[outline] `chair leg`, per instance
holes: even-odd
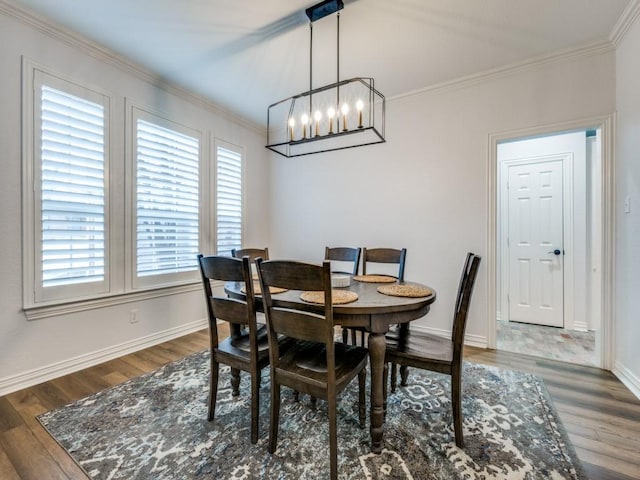
[[[407,366],[401,364],[400,368],[401,386],[408,386],[408,381],[407,383],[408,378],[409,370]]]
[[[343,343],[346,344],[348,343],[348,334],[349,330],[346,328],[342,328],[342,333]]]
[[[208,406],[208,421],[214,420],[216,403],[219,372],[219,363],[214,360],[212,354],[210,377],[209,393]]]
[[[392,363],[391,368],[391,383],[390,381],[391,387],[391,393],[395,393],[397,385],[397,365],[396,363]]]
[[[352,345],[357,345],[357,334],[356,330],[352,329],[351,330],[351,341]]]
[[[280,384],[275,384],[271,386],[270,426],[269,441],[269,445],[268,449],[269,453],[274,453],[276,449],[277,443],[279,421],[280,399]]]
[[[330,476],[331,480],[337,480],[337,415],[336,398],[334,397],[328,399],[329,426],[330,454]]]
[[[259,370],[258,372],[251,376],[251,440],[252,444],[257,443],[259,434],[259,427],[258,423],[259,417],[259,394],[261,379],[261,375]]]
[[[365,427],[366,415],[366,369],[364,369],[358,374],[359,388],[359,416],[360,426],[362,429]]]
[[[231,371],[232,396],[238,396],[239,394],[240,376],[240,370],[238,369],[232,368]]]
[[[461,410],[462,396],[461,373],[459,370],[453,372],[451,378],[452,404],[454,427],[455,440],[456,444],[459,448],[464,448],[462,421],[462,408]]]
[[[383,368],[383,418],[386,418],[387,406],[388,387],[389,375],[389,369],[388,364],[389,363],[385,362]]]

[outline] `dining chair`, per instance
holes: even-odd
[[[393,275],[398,279],[398,282],[404,282],[404,277],[407,248],[398,249],[392,248],[369,248],[364,247],[362,251],[363,258],[362,275],[381,273],[385,275],[389,275],[389,270],[384,268],[383,264],[398,264],[398,271],[397,275]],[[358,328],[351,328],[351,337],[353,345],[357,343],[357,333],[360,333],[360,342],[361,346],[365,346],[365,330]],[[348,334],[343,333],[343,341],[347,342]]]
[[[380,267],[371,264],[398,264],[398,274],[396,276],[399,282],[403,282],[404,278],[405,266],[407,249],[405,248],[400,249],[388,248],[363,248],[363,275],[379,273]]]
[[[232,396],[239,396],[240,371],[247,371],[251,377],[251,442],[256,443],[258,439],[259,394],[261,371],[269,362],[268,341],[265,325],[258,327],[256,320],[254,289],[251,275],[250,260],[248,255],[241,259],[218,256],[205,256],[198,254],[198,259],[204,290],[208,314],[210,338],[211,364],[208,406],[208,420],[213,421],[215,413],[219,373],[219,367],[221,363],[231,367]],[[211,281],[236,281],[245,283],[246,301],[239,300],[213,294]],[[219,339],[217,331],[218,321],[225,321],[229,323],[230,336],[223,340]]]
[[[388,363],[398,364],[441,373],[451,376],[451,393],[455,440],[457,446],[463,449],[462,414],[461,404],[462,398],[462,362],[464,343],[464,338],[470,301],[481,258],[473,253],[468,253],[463,267],[454,308],[453,326],[451,338],[447,338],[424,333],[412,332],[407,328],[398,329],[398,335],[387,335],[384,374],[384,390],[383,395],[386,405],[388,373]],[[403,377],[401,385],[406,385],[406,377]]]
[[[251,248],[237,249],[233,248],[231,251],[232,257],[237,258],[242,258],[245,256],[249,256],[250,260],[254,262],[256,258],[262,258],[268,261],[269,257],[268,246],[263,249],[257,248]]]
[[[270,349],[271,397],[270,419],[269,452],[274,453],[277,445],[282,385],[292,389],[326,401],[328,405],[329,426],[330,464],[331,479],[337,479],[337,396],[357,374],[359,387],[359,415],[360,427],[364,428],[365,416],[365,387],[368,352],[365,348],[334,342],[334,326],[330,262],[325,261],[322,266],[287,260],[264,261],[258,258],[257,264],[265,310]],[[313,307],[311,303],[279,300],[275,295],[271,295],[269,287],[279,287],[292,290],[316,292],[323,292],[324,304]],[[298,340],[286,353],[281,350],[277,342],[278,334]]]
[[[341,262],[351,262],[353,266],[351,271],[332,270],[332,273],[341,273],[353,275],[358,275],[361,253],[362,248],[356,247],[325,247],[325,260]]]

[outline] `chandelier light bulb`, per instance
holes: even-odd
[[[303,139],[306,138],[306,127],[309,122],[309,118],[307,114],[306,113],[301,116],[301,121],[303,128]]]

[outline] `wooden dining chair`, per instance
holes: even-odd
[[[332,269],[332,273],[342,273],[352,275],[358,275],[361,253],[362,248],[356,247],[325,247],[325,260],[341,262],[352,262],[352,271],[344,271]]]
[[[404,277],[407,248],[398,249],[390,248],[363,248],[363,275],[379,273],[379,266],[376,270],[376,266],[371,264],[398,264],[398,274],[396,276],[399,282],[404,282]]]
[[[465,261],[460,280],[454,310],[452,334],[450,338],[441,337],[424,333],[412,332],[407,328],[399,329],[397,335],[386,335],[386,346],[384,376],[384,391],[383,395],[386,401],[388,376],[388,362],[446,374],[451,376],[451,392],[455,439],[457,447],[463,448],[462,417],[461,401],[462,397],[462,362],[464,343],[464,338],[470,301],[481,258],[473,253],[468,253]],[[406,385],[406,377],[403,377],[401,385]]]
[[[249,256],[240,259],[218,256],[204,256],[199,253],[198,258],[208,312],[211,356],[211,365],[208,407],[208,421],[214,420],[219,374],[219,364],[230,365],[231,372],[232,396],[239,396],[240,371],[247,371],[251,377],[251,442],[256,443],[258,439],[259,392],[261,371],[269,362],[268,340],[265,326],[258,327],[256,320],[254,289],[251,273]],[[215,295],[212,290],[211,281],[227,281],[245,282],[246,301]],[[217,329],[218,320],[228,322],[231,335],[222,341],[218,337]]]
[[[269,255],[268,246],[263,249],[257,248],[231,249],[232,257],[237,258],[242,258],[245,256],[249,256],[250,260],[254,262],[256,258],[262,258],[268,261]]]
[[[322,266],[292,261],[280,260],[264,261],[258,258],[257,263],[266,315],[270,348],[271,395],[269,452],[274,453],[277,445],[282,385],[328,402],[329,419],[330,469],[332,479],[337,479],[337,396],[357,374],[359,382],[359,414],[360,426],[364,428],[365,416],[365,386],[368,352],[365,348],[334,342],[334,327],[330,262],[325,261]],[[279,287],[293,290],[323,292],[325,303],[314,308],[312,304],[302,302],[286,302],[271,295],[269,287]],[[286,353],[281,350],[277,341],[279,334],[298,340]]]
[[[380,265],[383,264],[398,264],[398,271],[397,275],[392,275],[397,278],[399,282],[404,282],[404,277],[407,248],[398,249],[392,248],[368,248],[364,247],[362,251],[363,258],[362,275],[382,273],[381,274],[387,275],[389,271]],[[359,333],[361,346],[365,346],[365,333],[363,329],[357,328],[348,329],[351,333],[351,339],[353,344],[357,343],[358,332]],[[348,333],[343,332],[343,341],[346,343],[348,339]]]

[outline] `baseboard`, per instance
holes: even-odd
[[[615,362],[614,368],[612,372],[640,401],[640,378],[636,377],[629,369],[622,365],[618,362]]]
[[[575,320],[573,324],[573,330],[584,332],[585,332],[589,331],[588,324],[586,323],[588,322]]]
[[[411,324],[410,329],[414,331],[422,332],[447,338],[451,338],[452,334],[450,330],[439,329],[431,327],[428,327]],[[475,335],[465,334],[464,344],[466,345],[475,347],[480,348],[487,348],[488,344],[486,336]]]
[[[0,379],[0,396],[33,386],[46,381],[93,366],[118,357],[144,349],[149,347],[208,327],[208,322],[205,318],[144,337],[100,350],[16,375]]]

